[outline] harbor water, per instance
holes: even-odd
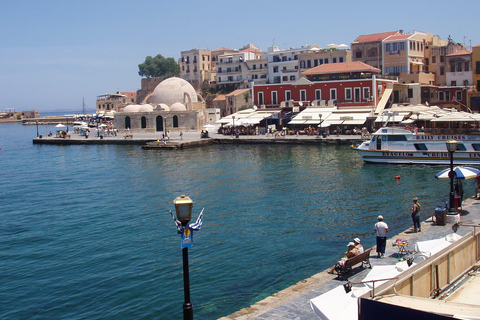
[[[371,165],[363,163],[357,154],[347,146],[243,145],[213,145],[177,151],[144,150],[137,146],[93,145],[56,146],[52,145],[33,145],[32,140],[36,135],[36,127],[13,123],[0,125],[0,160],[2,171],[0,178],[0,254],[1,264],[0,319],[182,319],[183,290],[182,257],[179,237],[169,212],[174,209],[172,200],[183,193],[194,200],[193,220],[204,207],[203,228],[194,234],[194,246],[189,250],[191,293],[195,319],[215,319],[233,313],[332,266],[346,249],[347,242],[359,236],[365,248],[375,245],[373,226],[379,213],[383,215],[393,235],[411,227],[410,209],[414,195],[420,199],[423,220],[432,215],[436,206],[448,200],[449,182],[433,178],[444,166],[404,165]],[[465,198],[474,194],[474,180],[464,182]],[[41,133],[52,129],[41,127]]]

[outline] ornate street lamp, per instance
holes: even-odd
[[[232,124],[232,131],[234,137],[235,135],[235,121],[234,123],[235,119],[235,116],[232,116],[233,121]]]
[[[457,150],[457,146],[458,142],[455,140],[448,140],[446,143],[447,149],[450,154],[450,170],[449,174],[450,182],[450,187],[449,208],[449,213],[454,214],[455,211],[456,213],[455,204],[454,181],[454,179],[456,175],[454,171],[453,170],[453,153]]]
[[[192,229],[188,226],[188,222],[191,220],[191,216],[193,205],[193,201],[188,196],[182,195],[176,198],[173,202],[175,206],[177,222],[181,223],[181,227],[177,225],[178,231],[182,236],[182,245],[183,265],[184,289],[183,320],[193,320],[193,307],[190,298],[189,268],[188,259],[188,247],[192,246]]]

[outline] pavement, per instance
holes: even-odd
[[[339,279],[336,275],[328,274],[328,269],[317,274],[271,296],[249,307],[223,318],[219,320],[270,320],[287,319],[304,320],[319,319],[310,306],[310,300],[345,283],[346,280]],[[377,258],[374,246],[371,255],[370,262],[372,266],[394,265],[403,260],[409,254],[399,254],[399,248],[392,243],[397,239],[404,239],[409,241],[408,249],[413,252],[416,242],[443,238],[447,235],[453,233],[452,227],[453,223],[448,223],[444,226],[434,224],[431,216],[421,223],[421,232],[416,233],[409,229],[395,235],[391,235],[387,242],[385,258]],[[480,225],[480,200],[470,198],[464,200],[460,213],[460,223],[466,225]],[[363,268],[358,265],[348,276],[348,281],[359,282],[365,278],[371,269]],[[460,226],[456,233],[462,237],[472,231],[474,227],[466,226]]]

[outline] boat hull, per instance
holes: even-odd
[[[374,163],[406,164],[437,164],[441,165],[450,164],[450,154],[447,152],[403,151],[375,150],[363,150],[356,148],[355,149],[365,162]],[[457,166],[458,164],[465,165],[480,165],[480,152],[455,152],[453,155],[453,161]]]

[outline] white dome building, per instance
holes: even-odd
[[[162,103],[169,104],[173,104],[177,102],[198,102],[197,95],[196,91],[190,83],[183,79],[175,77],[172,77],[160,82],[154,90],[151,99],[151,103],[155,104]]]
[[[124,108],[122,112],[115,114],[114,122],[115,126],[121,133],[128,128],[131,132],[148,133],[162,132],[199,131],[205,123],[206,115],[205,103],[198,101],[197,93],[191,84],[185,80],[177,77],[173,77],[164,80],[157,85],[151,94],[147,95],[142,105],[130,105]]]

